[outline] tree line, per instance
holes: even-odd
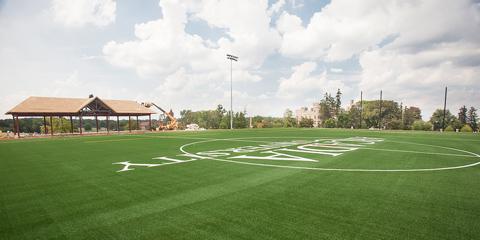
[[[222,105],[218,105],[215,110],[208,110],[200,111],[184,110],[180,111],[179,126],[180,129],[184,129],[189,124],[195,123],[199,125],[199,127],[207,129],[226,129],[230,128],[230,112],[225,109]],[[237,112],[233,114],[233,128],[245,128],[250,127],[246,117],[246,112]]]
[[[321,122],[320,127],[331,128],[371,128],[390,129],[395,130],[399,129],[406,130],[423,130],[427,131],[432,130],[459,131],[467,132],[478,131],[478,120],[477,109],[470,107],[462,106],[459,110],[457,116],[451,114],[449,110],[444,111],[438,108],[431,116],[429,121],[423,121],[420,108],[415,106],[402,106],[402,104],[392,100],[366,100],[354,103],[346,109],[341,108],[341,92],[339,88],[334,98],[326,92],[319,104],[320,110],[319,115]],[[314,121],[308,118],[303,118],[295,124],[291,124],[293,117],[292,111],[287,109],[284,114],[284,125],[300,127],[313,127]]]

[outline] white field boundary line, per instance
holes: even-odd
[[[424,152],[418,151],[405,150],[389,149],[385,149],[377,148],[379,149],[373,148],[360,148],[357,150],[363,150],[382,151],[394,152],[411,153],[419,154],[436,155],[450,156],[467,157],[474,157],[472,158],[478,157],[473,155],[459,154],[441,153]]]
[[[133,138],[133,137],[130,138],[114,139],[98,140],[86,141],[83,143],[94,143],[113,142],[128,141],[141,140],[160,139],[178,139],[197,140],[209,140],[213,138],[209,138],[187,137],[173,137],[161,136],[155,137],[151,136],[147,136],[145,137],[137,137]]]
[[[465,165],[449,167],[433,168],[411,169],[356,169],[334,168],[315,168],[311,167],[291,166],[279,165],[256,163],[246,162],[230,160],[199,156],[195,154],[188,152],[184,150],[185,147],[190,146],[196,144],[221,140],[217,139],[215,140],[208,140],[196,142],[189,143],[181,146],[180,149],[184,154],[188,154],[203,158],[204,159],[225,162],[240,164],[257,166],[268,167],[280,168],[293,169],[308,170],[321,171],[330,171],[353,172],[425,172],[436,171],[451,170],[467,168],[475,166],[480,165],[480,161],[473,163]],[[480,158],[480,155],[475,153],[464,150],[441,146],[422,144],[403,142],[396,142],[399,143],[403,143],[417,145],[422,145],[442,148],[457,151],[464,152],[476,157]],[[253,138],[269,138],[267,137],[250,137]],[[233,138],[236,139],[247,139],[247,137],[243,138]],[[284,137],[287,138],[297,138],[295,137]],[[231,139],[221,139],[224,140],[233,140]],[[308,137],[300,137],[303,138],[310,138]]]
[[[225,140],[241,142],[249,142],[270,143],[274,143],[271,141],[261,141],[241,140],[246,138],[250,139],[251,138],[273,138],[271,139],[280,138],[288,138],[290,139],[292,137],[255,137],[233,138],[229,139],[223,138],[208,138],[190,137],[186,137],[154,136],[146,136],[144,137],[136,137],[117,139],[96,140],[88,141],[83,142],[86,143],[96,143],[111,142],[130,141],[139,140],[160,139],[176,139],[197,140],[210,140],[214,141]],[[305,138],[327,139],[331,139],[332,138],[322,137],[293,137],[298,139]]]

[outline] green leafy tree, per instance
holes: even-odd
[[[390,120],[388,128],[394,130],[398,130],[403,129],[403,127],[401,119],[394,119]]]
[[[92,125],[89,123],[84,124],[83,126],[86,132],[87,131],[91,131],[92,129]],[[128,123],[126,123],[124,128],[125,130],[125,126],[127,130],[128,128]]]
[[[71,125],[70,121],[64,118],[60,118],[56,117],[58,118],[52,118],[53,129],[53,133],[70,133],[71,131]],[[52,128],[48,119],[47,118],[48,123],[47,128],[47,132],[50,133]],[[45,132],[44,126],[40,126],[40,132],[44,134]]]
[[[272,127],[275,128],[282,128],[283,126],[283,119],[281,118],[271,118],[272,123]]]
[[[394,101],[388,100],[382,100],[382,111],[380,116],[379,100],[374,100],[372,101],[364,101],[363,106],[363,115],[365,123],[367,128],[374,127],[378,127],[380,123],[380,118],[382,121],[382,125],[388,129],[392,129],[393,125],[397,126],[398,122],[392,123],[392,121],[401,119],[401,110],[398,103]]]
[[[335,128],[336,124],[335,120],[333,118],[329,118],[331,119],[328,119],[324,121],[323,122],[323,126],[326,128]]]
[[[13,119],[0,119],[0,129],[2,132],[13,131]]]
[[[246,117],[245,118],[246,112],[236,112],[234,118],[234,128],[246,128],[248,127],[248,123]]]
[[[350,125],[354,127],[355,128],[362,128],[361,122],[363,123],[363,120],[361,121],[361,115],[360,102],[358,102],[351,106],[351,107],[348,112],[348,116],[350,119]],[[340,119],[339,120],[340,122]]]
[[[405,109],[403,113],[403,129],[411,129],[412,124],[416,121],[422,119],[421,112],[420,108],[412,106],[410,107],[405,107]]]
[[[252,122],[253,128],[263,128],[264,126],[264,122],[263,124],[264,117],[260,116],[255,116],[252,118]]]
[[[230,113],[226,113],[228,114],[225,114],[222,118],[220,123],[219,126],[220,129],[229,129],[230,127]]]
[[[218,106],[217,104],[217,109],[212,114],[212,118],[211,123],[212,121],[211,127],[215,129],[221,128],[220,127],[220,125],[222,121],[222,119],[226,113],[227,112],[221,104],[219,104]]]
[[[199,127],[210,129],[225,129],[230,128],[230,112],[227,112],[222,105],[217,105],[217,109],[213,110],[194,111],[188,110],[184,110],[180,111],[180,117],[179,121],[183,128],[190,124],[194,123],[199,125]],[[248,127],[248,123],[246,117],[246,112],[238,112],[233,114],[233,124],[234,128],[244,128]]]
[[[293,118],[293,113],[290,109],[286,109],[284,114],[283,117],[283,127],[289,128],[290,127],[294,127],[296,124],[295,118]]]
[[[438,130],[442,128],[443,120],[443,116],[444,114],[443,109],[437,109],[432,115],[430,119],[430,123],[433,125],[434,129],[434,130]],[[446,127],[452,123],[456,118],[455,116],[451,114],[449,110],[446,110],[445,115],[445,122],[444,126]]]
[[[182,126],[182,128],[185,128],[187,124],[195,123],[194,120],[193,112],[190,110],[184,110],[180,111],[180,117],[179,122]]]
[[[299,124],[300,127],[303,128],[312,128],[313,126],[313,120],[309,118],[302,118]]]
[[[464,124],[462,125],[460,121],[456,118],[454,118],[450,121],[449,126],[450,126],[455,130],[457,129],[461,129],[462,128]]]
[[[342,112],[338,115],[337,120],[337,127],[342,128],[349,128],[355,125],[352,122],[352,118],[349,112]]]

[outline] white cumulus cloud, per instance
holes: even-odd
[[[163,0],[159,2],[163,17],[155,20],[135,25],[135,39],[124,42],[110,41],[103,48],[104,57],[112,65],[135,70],[140,77],[158,79],[158,91],[175,104],[184,106],[193,104],[195,108],[208,107],[226,100],[222,98],[224,90],[229,89],[230,71],[230,64],[225,57],[227,53],[239,55],[239,61],[233,63],[233,81],[254,83],[261,81],[262,77],[252,72],[261,67],[266,58],[277,50],[281,41],[281,37],[275,29],[270,27],[270,17],[267,12],[269,3],[265,0],[261,1],[237,1],[215,0],[193,1]],[[212,28],[225,30],[225,34],[216,41],[185,31],[190,21],[204,21]]]
[[[304,99],[312,97],[321,98],[325,92],[331,93],[335,93],[337,89],[341,89],[345,91],[347,88],[342,81],[338,80],[330,79],[326,70],[319,74],[314,73],[317,69],[317,64],[314,62],[305,62],[305,63],[292,67],[292,74],[287,78],[281,78],[277,93],[277,96],[281,98],[292,99],[298,98],[299,99]]]
[[[275,24],[282,37],[280,51],[284,56],[308,60],[317,60],[329,62],[341,62],[351,59],[358,59],[360,67],[360,80],[357,87],[375,97],[382,88],[386,97],[421,107],[425,112],[424,116],[428,117],[435,108],[441,106],[443,87],[449,85],[449,107],[455,112],[460,105],[479,102],[480,98],[479,92],[480,52],[480,5],[474,1],[464,0],[439,2],[434,0],[422,0],[414,1],[392,0],[379,1],[371,0],[360,1],[334,0],[312,16],[305,25],[298,16],[284,12]]]
[[[51,4],[54,20],[59,23],[69,26],[77,27],[86,25],[87,24],[91,24],[97,26],[105,26],[115,21],[116,13],[116,2],[112,0],[52,0]]]

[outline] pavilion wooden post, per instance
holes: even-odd
[[[63,120],[61,116],[57,117],[59,118],[60,124],[60,135],[62,135],[63,131]]]
[[[129,132],[131,132],[131,117],[129,114]]]
[[[16,127],[18,138],[20,138],[20,133],[19,122],[18,115],[16,115]]]
[[[139,121],[138,116],[136,116],[136,130],[140,130]]]
[[[82,115],[79,115],[79,131],[81,136],[83,133],[82,129],[83,127]]]
[[[120,131],[119,121],[119,117],[117,114],[117,133],[121,132]]]
[[[107,134],[109,134],[109,115],[107,115],[106,117],[106,121],[108,122],[106,122]]]
[[[45,135],[49,133],[48,132],[46,120],[46,116],[43,116],[44,122],[44,131]]]
[[[98,118],[96,114],[95,115],[96,127],[96,131],[98,134],[99,131]]]
[[[152,129],[152,125],[151,114],[149,114],[149,127],[150,131],[154,131]]]
[[[16,122],[15,115],[12,114],[13,124],[12,131],[13,129],[14,135],[15,137],[17,130],[16,126]]]
[[[73,120],[72,116],[70,116],[71,130],[71,134],[75,133],[74,132],[73,125]]]
[[[50,116],[50,124],[51,130],[50,128],[51,135],[52,137],[54,133],[53,122],[52,116]]]

